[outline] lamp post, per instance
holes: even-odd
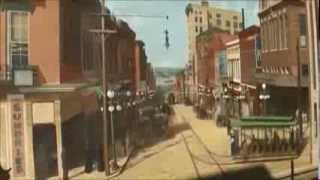
[[[113,153],[114,160],[112,166],[113,170],[115,170],[119,168],[118,164],[117,163],[116,149],[115,145],[114,128],[114,123],[113,114],[114,110],[118,110],[119,109],[121,110],[121,106],[119,105],[117,105],[116,107],[111,103],[113,103],[112,101],[115,96],[115,92],[112,90],[108,90],[107,93],[107,95],[110,100],[110,104],[108,108],[108,109],[110,113],[111,125],[111,139],[112,143]],[[118,107],[119,106],[120,106],[120,108]]]
[[[230,96],[226,93],[228,93],[228,91],[227,87],[224,87],[223,92],[224,92],[223,95],[223,99],[225,99],[225,109],[224,107],[225,111],[225,115],[229,115],[228,116],[230,115],[229,110],[226,110],[230,108],[227,108],[227,102],[229,98],[230,100]]]
[[[266,93],[266,85],[264,82],[262,85],[262,92],[259,96],[259,99],[263,101],[263,109],[264,113],[262,114],[266,115],[267,113],[266,107],[267,108],[266,102],[269,98],[270,100],[270,95]]]
[[[242,87],[240,86],[239,92],[240,90],[240,95],[237,97],[239,105],[239,119],[242,115],[242,100],[244,100],[246,98],[243,91]]]

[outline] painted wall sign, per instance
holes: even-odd
[[[13,167],[12,168],[14,177],[25,177],[26,173],[25,151],[24,122],[24,118],[23,107],[24,97],[21,95],[11,95],[7,98],[10,100],[11,110],[10,117],[11,115],[11,119],[12,141],[12,163]]]

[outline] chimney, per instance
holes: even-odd
[[[246,29],[245,28],[245,21],[244,8],[242,8],[242,30]]]

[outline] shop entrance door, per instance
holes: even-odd
[[[58,176],[57,150],[55,125],[47,124],[42,125],[35,125],[33,128],[33,139],[34,153],[35,173],[36,179],[43,180],[41,179],[46,179],[49,177],[53,177]]]

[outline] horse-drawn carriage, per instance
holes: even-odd
[[[266,117],[256,116],[251,116],[249,117],[243,117],[235,121],[231,121],[231,136],[235,139],[235,143],[233,149],[233,154],[242,157],[251,157],[255,156],[259,157],[270,156],[295,155],[299,150],[301,146],[300,139],[297,135],[298,135],[298,131],[297,122],[291,117],[286,117],[270,116]]]

